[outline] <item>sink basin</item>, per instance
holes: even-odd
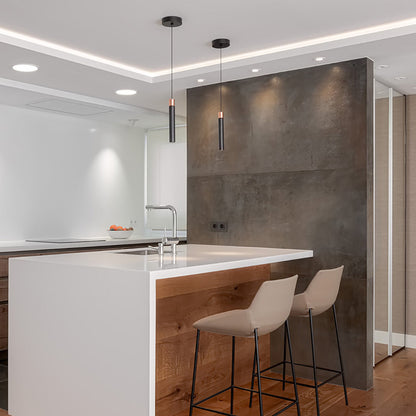
[[[158,255],[158,254],[157,250],[147,249],[140,249],[138,250],[130,251],[116,252],[116,254],[120,254],[137,255]],[[165,254],[170,254],[173,252],[170,250],[166,250],[165,248],[164,253]]]
[[[143,249],[144,250],[139,250],[124,252],[117,252],[117,254],[121,254],[138,255],[156,255],[159,253],[155,250]]]

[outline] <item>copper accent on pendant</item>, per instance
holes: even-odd
[[[218,118],[222,118],[223,120],[224,116],[224,115],[222,111],[218,112]]]
[[[169,101],[169,106],[175,106],[175,99],[173,98],[172,97]]]

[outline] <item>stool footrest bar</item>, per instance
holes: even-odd
[[[235,416],[235,415],[228,413],[223,412],[211,409],[202,407],[197,405],[193,405],[194,408],[199,408],[197,409],[204,410],[210,412],[219,414],[227,416]]]
[[[276,367],[280,365],[286,364],[290,364],[290,361],[282,361],[280,362],[275,364],[271,366],[261,370],[261,374],[262,373]],[[335,370],[323,367],[316,366],[316,370],[317,369],[334,373],[341,374],[341,370]],[[300,363],[293,363],[293,365],[298,366],[310,368],[313,368],[313,366],[311,365]]]
[[[285,381],[286,383],[293,384],[293,381],[286,379],[285,380],[278,378],[267,376],[262,375],[261,378],[262,378],[270,380],[282,382]],[[320,387],[341,375],[341,372],[338,372],[338,373],[330,377],[317,385],[317,387]],[[315,385],[308,384],[297,381],[296,380],[296,384],[305,387],[315,388]]]
[[[194,407],[202,403],[215,397],[216,396],[221,394],[236,386],[230,386],[226,388],[211,395],[206,398],[203,399],[193,404]]]
[[[262,395],[265,395],[271,397],[277,398],[282,400],[286,400],[295,403],[296,401],[297,400],[290,398],[272,394],[266,392],[262,392]],[[234,388],[245,391],[256,393],[258,394],[259,393],[258,390],[240,387],[238,386],[234,386]]]

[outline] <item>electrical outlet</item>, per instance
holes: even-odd
[[[211,222],[210,225],[210,230],[214,232],[227,232],[228,230],[228,223],[224,221],[220,221],[218,222]]]

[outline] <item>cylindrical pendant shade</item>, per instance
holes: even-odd
[[[169,104],[169,142],[171,143],[175,143],[176,139],[175,138],[175,101],[174,99],[170,99]]]
[[[219,150],[224,150],[224,117],[223,112],[219,112],[218,115],[218,123],[219,141]]]
[[[218,114],[218,124],[219,150],[222,151],[224,150],[224,115],[222,109],[223,109],[222,88],[222,49],[226,48],[230,46],[230,40],[225,38],[220,38],[212,41],[212,47],[220,50],[220,72],[219,70],[220,77],[219,90],[220,106]]]
[[[182,18],[178,16],[167,16],[162,18],[162,25],[166,27],[170,28],[170,77],[170,90],[169,111],[169,143],[175,143],[175,101],[173,97],[174,93],[173,81],[174,69],[174,54],[173,48],[174,44],[173,39],[173,29],[182,25]]]

